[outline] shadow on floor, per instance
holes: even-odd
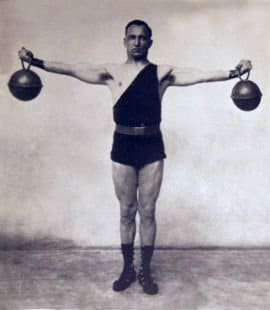
[[[61,249],[61,250],[73,248],[79,248],[74,241],[66,239],[61,239],[46,237],[41,237],[29,238],[18,235],[12,236],[7,236],[2,234],[1,236],[0,234],[0,251],[13,250],[42,250]]]
[[[156,250],[152,264],[154,276],[159,285],[160,291],[157,296],[148,296],[143,293],[138,283],[134,283],[130,288],[121,293],[112,292],[111,283],[117,278],[122,267],[121,256],[119,250],[83,250],[67,248],[63,250],[16,250],[0,251],[0,309],[6,310],[27,309],[103,309],[126,309],[130,310],[137,309],[193,310],[270,309],[270,297],[268,293],[270,285],[270,250]],[[140,253],[136,250],[135,257],[135,264],[138,269]]]

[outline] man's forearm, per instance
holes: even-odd
[[[49,72],[54,73],[61,74],[69,76],[74,77],[80,80],[88,83],[105,85],[107,79],[111,77],[103,66],[98,66],[86,64],[70,64],[52,61],[47,61],[36,58],[32,58],[31,63],[32,65],[40,68]]]
[[[251,61],[247,60],[241,60],[237,66],[234,69],[230,70],[205,71],[193,68],[179,68],[175,67],[170,69],[168,76],[170,77],[170,85],[175,86],[184,86],[193,85],[198,83],[213,82],[224,81],[235,78],[248,72],[252,69]]]
[[[179,69],[175,68],[177,69],[172,70],[170,74],[171,78],[171,85],[174,86],[185,86],[192,85],[200,83],[212,82],[225,81],[234,78],[238,77],[238,70],[222,70],[210,71],[206,71],[195,69]]]
[[[202,75],[202,82],[210,82],[223,81],[235,78],[239,76],[239,70],[235,69],[231,70],[223,70],[211,72]]]
[[[32,65],[45,70],[49,72],[61,74],[71,75],[72,73],[72,69],[71,65],[66,64],[59,62],[45,61],[37,58],[33,58],[31,62],[31,66]]]

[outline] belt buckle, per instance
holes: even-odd
[[[134,134],[137,135],[144,135],[145,129],[145,127],[134,127]]]

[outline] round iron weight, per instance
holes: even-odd
[[[25,67],[22,60],[22,69],[17,71],[13,73],[9,80],[8,85],[9,89],[13,96],[20,100],[24,101],[28,101],[33,99],[37,97],[38,96],[40,92],[42,87],[42,83],[40,77],[34,71],[30,70],[30,68],[31,62],[28,66],[28,68],[25,68]]]
[[[262,94],[260,90],[260,89],[256,83],[250,80],[246,79],[247,80],[242,80],[240,76],[241,80],[236,83],[232,90],[231,97],[235,105],[240,109],[244,111],[251,111],[255,109],[259,106],[261,100]]]

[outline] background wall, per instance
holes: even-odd
[[[154,43],[149,57],[153,62],[200,68],[208,70],[231,69],[243,58],[252,59],[254,68],[250,78],[258,83],[264,94],[259,108],[252,112],[239,111],[233,104],[229,95],[236,80],[224,82],[168,89],[163,101],[163,130],[167,153],[164,182],[157,208],[158,229],[157,246],[270,246],[270,194],[269,136],[270,132],[269,111],[269,92],[270,78],[268,62],[270,51],[269,31],[270,5],[268,1],[172,1],[150,0],[146,1],[108,0],[99,1],[45,0],[1,0],[0,5],[0,119],[0,218],[2,242],[18,240],[31,241],[46,239],[53,240],[65,239],[84,246],[119,246],[119,212],[111,178],[111,164],[109,156],[113,130],[111,95],[105,87],[85,84],[71,78],[51,74],[35,69],[41,77],[44,87],[39,97],[33,102],[20,102],[11,96],[6,85],[11,74],[20,68],[17,52],[21,45],[31,49],[38,58],[74,63],[79,62],[101,63],[108,62],[122,63],[125,59],[125,51],[122,44],[124,26],[130,20],[136,18],[144,19],[152,26],[154,33]]]

